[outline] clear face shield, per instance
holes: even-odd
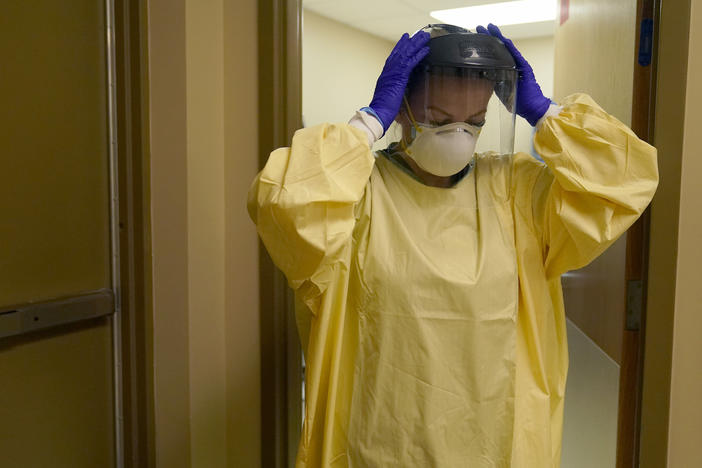
[[[446,177],[459,173],[469,165],[476,153],[494,153],[511,156],[514,147],[517,71],[512,69],[483,69],[475,67],[457,67],[426,65],[415,69],[406,90],[404,102],[397,119],[401,129],[401,137],[398,148],[414,160],[420,168],[434,175]]]

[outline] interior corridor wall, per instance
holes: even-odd
[[[690,24],[683,147],[680,188],[680,209],[677,266],[675,296],[675,310],[673,335],[668,462],[668,467],[691,466],[700,458],[699,451],[702,438],[702,404],[699,399],[702,392],[702,317],[700,306],[702,302],[702,290],[699,286],[702,281],[702,250],[699,245],[702,238],[702,218],[699,213],[699,204],[702,199],[702,186],[699,182],[699,175],[702,171],[702,161],[700,157],[702,118],[698,112],[702,103],[702,91],[699,85],[702,79],[702,8],[698,1],[690,3]]]
[[[513,42],[520,52],[526,59],[532,67],[538,83],[544,95],[549,98],[555,101],[554,94],[554,38],[552,34],[547,36],[522,39],[515,39]],[[531,153],[533,146],[533,127],[523,118],[517,116],[515,130],[515,151]]]
[[[650,253],[641,421],[641,468],[676,467],[699,465],[699,446],[702,439],[702,374],[700,370],[702,323],[699,304],[702,299],[699,285],[702,280],[700,242],[702,231],[699,214],[699,201],[702,196],[698,175],[701,169],[699,150],[702,140],[699,129],[702,123],[698,111],[702,101],[699,85],[702,73],[702,11],[694,0],[662,1],[659,19],[654,138],[658,153],[660,183],[651,208]]]
[[[304,9],[303,14],[302,59],[302,103],[303,123],[307,127],[323,123],[346,123],[360,107],[369,105],[373,96],[375,85],[386,59],[395,44]],[[385,147],[384,140],[376,143],[376,149]]]
[[[149,72],[152,209],[154,341],[155,454],[157,467],[260,467],[260,379],[257,235],[246,213],[246,194],[257,170],[257,46],[257,3],[253,0],[149,0]]]
[[[150,171],[152,266],[154,442],[153,454],[157,468],[190,466],[189,343],[188,323],[187,210],[187,180],[185,26],[185,0],[148,0],[148,75],[149,116],[148,131]]]
[[[258,170],[258,51],[256,38],[258,34],[258,2],[254,0],[224,0],[223,16],[224,20],[224,69],[224,154],[225,202],[223,215],[225,220],[225,326],[226,330],[227,460],[227,468],[260,467],[261,445],[261,405],[266,403],[261,401],[259,309],[258,238],[255,227],[249,218],[246,208],[248,189]]]
[[[635,36],[636,0],[624,0],[614,2],[610,0],[570,0],[571,17],[556,30],[555,61],[554,95],[557,100],[575,92],[584,92],[589,94],[609,113],[628,125],[631,124]]]

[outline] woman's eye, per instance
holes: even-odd
[[[434,126],[442,126],[447,125],[452,123],[452,121],[448,119],[444,119],[446,120],[438,121],[430,121],[430,124]]]
[[[433,126],[445,126],[456,122],[450,119],[445,119],[440,121],[436,120],[431,120],[429,123]],[[466,123],[473,126],[480,127],[484,126],[486,121],[484,120],[483,120],[479,122],[467,121],[464,122]]]

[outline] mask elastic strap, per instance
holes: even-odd
[[[417,128],[416,121],[413,115],[407,100],[406,95],[403,95],[403,100],[405,104],[408,114],[409,117],[411,122],[415,128]]]
[[[403,101],[405,105],[410,121],[415,130],[416,133],[421,132],[421,130],[416,123],[416,121],[410,108],[409,104],[407,100],[406,95],[403,95]],[[407,148],[407,147],[403,137],[400,142],[401,146],[401,148],[404,152]]]

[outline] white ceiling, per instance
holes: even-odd
[[[432,11],[503,2],[512,0],[303,0],[303,7],[318,14],[391,41],[396,42],[404,32],[412,33],[428,24],[441,22],[428,15]],[[553,35],[555,28],[555,20],[536,23],[506,26],[501,26],[502,31],[506,37],[517,39]]]

